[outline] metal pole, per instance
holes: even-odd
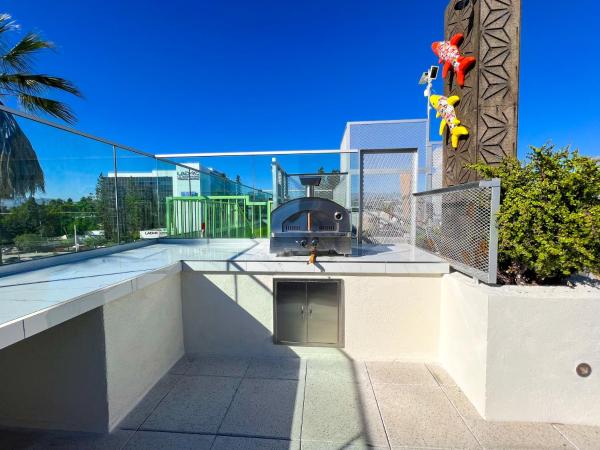
[[[433,160],[432,149],[430,141],[430,125],[431,105],[430,100],[432,84],[432,80],[429,79],[426,92],[427,94],[427,109],[426,132],[426,190],[432,190],[432,172]]]
[[[162,228],[161,225],[162,220],[161,209],[160,195],[159,188],[159,175],[158,171],[159,169],[158,160],[155,159],[156,165],[155,164],[156,170],[155,176],[156,198],[156,225],[159,229]]]
[[[117,244],[120,244],[121,240],[120,239],[120,231],[119,210],[118,193],[117,170],[117,160],[116,147],[117,146],[113,145],[113,162],[114,178],[115,200],[115,208],[116,222],[117,240]]]
[[[278,174],[276,158],[274,156],[271,163],[272,167],[272,189],[273,207],[277,209],[278,203],[279,192],[278,185]]]

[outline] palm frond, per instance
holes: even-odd
[[[5,32],[8,31],[19,29],[19,25],[15,22],[9,14],[3,13],[1,14],[0,15],[0,34]]]
[[[12,115],[0,110],[0,144],[0,198],[16,198],[34,194],[39,190],[44,192],[45,188],[44,175],[36,154],[31,144]]]
[[[79,97],[83,97],[81,93],[70,81],[59,77],[55,77],[43,74],[27,74],[19,73],[9,74],[5,73],[0,75],[0,88],[15,94],[23,93],[31,95],[39,95],[47,89],[56,89],[64,91]]]
[[[30,113],[42,112],[61,119],[68,123],[74,123],[76,119],[70,107],[62,102],[24,93],[17,94],[17,98],[22,108]]]
[[[54,48],[54,44],[51,42],[43,39],[35,33],[29,33],[20,40],[20,41],[4,54],[0,56],[0,64],[4,70],[10,69],[18,71],[28,71],[31,67],[35,53],[41,50]]]

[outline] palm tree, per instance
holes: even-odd
[[[63,91],[81,98],[81,93],[72,83],[62,78],[33,72],[33,59],[39,52],[54,48],[54,43],[42,39],[37,33],[28,33],[12,45],[9,36],[11,32],[18,32],[19,27],[8,14],[0,14],[0,105],[8,98],[14,99],[23,110],[32,113],[45,113],[69,123],[75,122],[75,116],[69,106],[59,101],[48,98],[46,94],[53,91]],[[11,114],[0,110],[0,199],[24,197],[45,190],[44,175],[32,145]]]

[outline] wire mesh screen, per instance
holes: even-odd
[[[416,216],[415,245],[445,259],[456,269],[488,283],[496,283],[497,249],[497,234],[495,224],[495,217],[499,207],[500,187],[499,180],[468,183],[467,184],[415,194],[416,204]]]
[[[415,187],[417,150],[363,150],[360,154],[359,236],[362,242],[380,244],[407,243],[411,241],[413,200],[412,194]]]
[[[443,147],[441,143],[432,143],[432,166],[431,170],[432,176],[431,189],[437,189],[442,188],[443,184]]]
[[[314,196],[331,200],[341,205],[346,204],[347,187],[347,174],[339,173],[329,173],[325,174],[309,174],[322,177],[319,185],[314,187]],[[300,183],[300,175],[292,174],[287,174],[285,196],[284,194],[285,201],[303,197],[306,195],[306,188]]]

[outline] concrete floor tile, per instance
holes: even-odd
[[[152,431],[171,431],[209,433],[215,434],[230,404],[236,390],[240,382],[240,378],[224,377],[212,377],[204,376],[190,377],[184,376],[180,381],[162,401],[146,421],[142,424],[141,429]]]
[[[371,386],[357,383],[341,382],[319,383],[310,381],[306,387],[301,441],[320,441],[387,446],[387,441],[384,429]]]
[[[288,349],[292,351],[294,355],[306,360],[313,359],[347,361],[349,357],[338,348],[330,347],[321,347],[299,346],[288,345]]]
[[[368,374],[364,363],[348,360],[309,359],[307,362],[307,382],[329,383],[348,382],[370,384]]]
[[[375,447],[364,444],[355,444],[351,442],[336,442],[314,441],[302,441],[301,448],[303,450],[387,450],[390,448],[386,446],[384,447],[379,446]]]
[[[367,362],[366,365],[370,378],[373,384],[390,383],[412,385],[424,385],[437,386],[437,382],[424,364],[420,363],[386,362]]]
[[[467,425],[484,448],[502,449],[507,448],[572,448],[569,444],[551,424],[543,423],[509,422],[493,422],[484,420],[461,390],[457,387],[448,387],[444,390],[463,418]]]
[[[437,364],[426,364],[426,366],[432,374],[434,378],[435,378],[439,385],[444,386],[456,386],[456,383],[452,377],[448,374],[444,368]]]
[[[268,379],[254,379],[246,378],[241,382],[240,386],[219,430],[219,434],[229,434],[254,437],[289,439],[300,439],[304,385],[304,381]]]
[[[0,428],[0,449],[40,449],[44,447],[44,439],[45,437],[43,432],[23,430],[12,430]]]
[[[576,425],[560,425],[554,425],[566,438],[580,450],[592,450],[600,449],[600,427]]]
[[[124,448],[124,450],[156,450],[171,449],[184,450],[210,450],[215,438],[213,435],[205,435],[181,433],[151,432],[149,431],[137,431]]]
[[[390,442],[392,446],[459,448],[479,448],[479,445],[453,406],[439,387],[418,385],[379,384],[374,386],[376,398],[381,411]]]
[[[250,363],[249,367],[246,373],[246,378],[286,379],[297,380],[304,380],[306,368],[306,360],[295,358],[273,358],[269,359],[253,359]]]
[[[241,437],[217,436],[214,444],[211,450],[300,450],[300,441],[291,441],[279,439],[246,438]]]
[[[181,378],[181,376],[168,374],[161,379],[155,385],[126,417],[119,425],[119,428],[124,429],[137,429],[148,417],[160,402],[171,390]]]
[[[177,375],[185,375],[191,366],[191,361],[185,356],[183,356],[169,371],[170,374]]]
[[[225,376],[223,377],[243,377],[249,365],[249,360],[245,358],[231,357],[224,357],[212,356],[210,357],[204,357],[196,358],[190,361],[190,366],[185,375]]]
[[[5,429],[0,427],[0,449],[45,449],[49,448],[56,449],[78,449],[105,450],[120,449],[135,432],[130,430],[118,430],[110,434],[85,433],[79,432],[37,430]]]
[[[77,449],[96,450],[114,450],[121,449],[130,438],[134,432],[130,430],[119,430],[110,434],[79,433],[75,432],[50,432],[45,435],[43,446],[38,448],[50,448],[58,450],[73,450]]]

